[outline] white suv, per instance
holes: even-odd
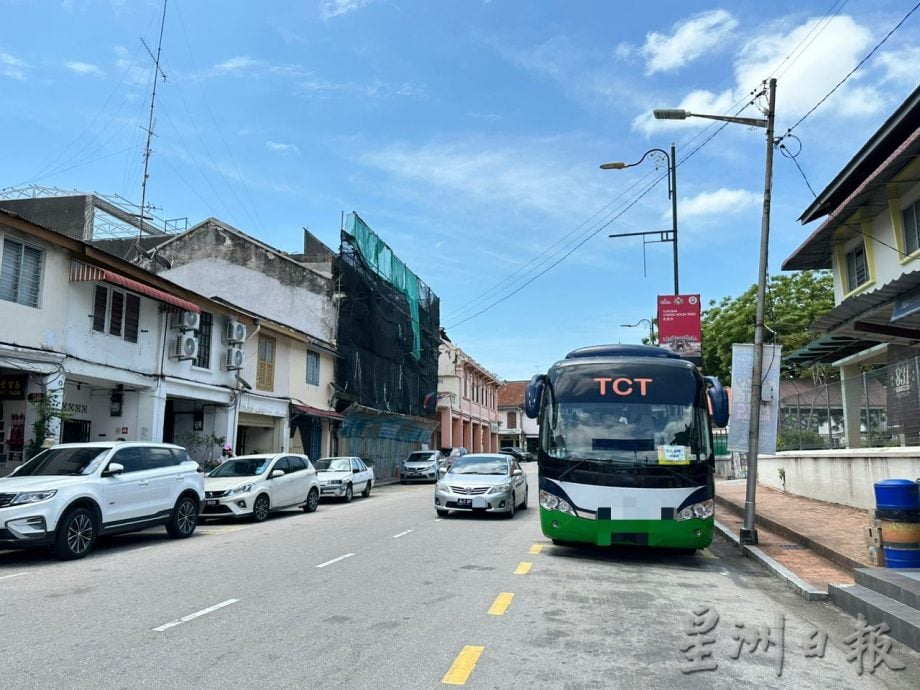
[[[106,442],[102,443],[62,444],[42,452],[0,480],[0,549],[50,545],[61,559],[80,559],[90,551],[98,535],[139,530],[165,524],[169,535],[178,538],[190,537],[195,531],[204,497],[203,477],[183,447],[169,444],[132,442]]]

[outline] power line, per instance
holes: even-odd
[[[771,73],[771,76],[778,79],[783,74],[798,60],[818,37],[829,25],[831,20],[838,15],[843,8],[848,2],[848,0],[836,0],[825,14],[774,69]],[[790,61],[788,66],[783,71],[778,70],[784,65],[801,46],[801,51],[795,58]],[[802,46],[808,41],[807,45]]]

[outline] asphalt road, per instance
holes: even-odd
[[[536,466],[529,463],[531,506],[511,521],[491,516],[435,517],[431,485],[377,487],[369,499],[356,498],[352,504],[323,503],[314,515],[289,510],[262,523],[207,522],[191,540],[173,541],[161,529],[100,540],[94,553],[79,562],[57,562],[44,552],[0,552],[0,636],[3,652],[0,686],[14,688],[202,688],[262,686],[284,688],[434,688],[449,682],[473,688],[875,687],[920,688],[920,657],[895,641],[891,654],[908,668],[895,672],[884,666],[859,676],[842,640],[853,632],[853,619],[829,604],[807,602],[721,541],[693,557],[632,550],[555,548],[540,532],[536,504]],[[683,673],[689,662],[680,649],[700,637],[686,634],[692,611],[701,607],[718,613],[711,658],[716,670]],[[777,644],[732,658],[740,637],[758,627],[772,627]],[[823,657],[805,657],[802,644],[814,630],[829,636]],[[782,676],[777,676],[779,621],[784,629]]]

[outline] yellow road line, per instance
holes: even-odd
[[[718,559],[718,557],[713,554],[708,548],[705,548],[700,550],[700,556],[701,554],[704,558],[711,559]]]
[[[523,575],[529,573],[533,567],[533,563],[529,562],[520,562],[514,572],[515,575]]]
[[[484,650],[484,646],[465,646],[458,655],[454,661],[451,667],[442,679],[442,684],[455,685],[464,685],[474,669],[479,658]]]
[[[501,593],[495,600],[488,611],[488,614],[495,615],[503,615],[509,607],[514,596],[514,593]]]
[[[529,553],[534,554],[538,554],[542,552],[543,546],[542,544],[533,544],[529,549]]]

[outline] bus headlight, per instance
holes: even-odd
[[[700,519],[707,519],[713,516],[714,512],[714,501],[709,499],[684,508],[677,514],[677,521],[683,521],[695,518]]]
[[[552,510],[575,516],[575,513],[571,505],[565,500],[545,491],[541,490],[539,495],[540,499],[540,506],[547,510]]]

